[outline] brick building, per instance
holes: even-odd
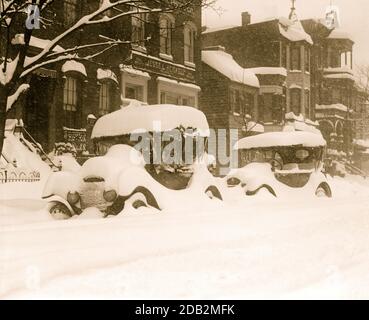
[[[78,31],[69,38],[65,39],[54,49],[56,52],[62,48],[70,48],[76,45],[101,42],[107,39],[119,39],[130,43],[120,45],[89,61],[71,61],[56,63],[37,70],[28,79],[31,87],[26,96],[20,100],[7,117],[23,119],[25,128],[37,142],[41,144],[45,151],[52,151],[56,142],[72,142],[80,154],[86,151],[90,128],[94,118],[120,108],[122,98],[135,99],[152,104],[159,103],[181,104],[198,106],[198,74],[201,67],[200,38],[198,33],[201,28],[201,7],[196,7],[170,14],[158,13],[139,13],[122,17],[109,23],[92,25]],[[67,0],[53,2],[43,17],[54,22],[45,30],[34,30],[31,42],[31,55],[36,55],[57,35],[75,23],[79,18],[97,9],[101,2],[93,0]],[[119,10],[130,10],[123,6]],[[147,5],[153,3],[148,0]]]
[[[354,43],[351,39],[350,36],[338,29],[328,29],[322,21],[316,20],[305,20],[303,23],[305,30],[312,36],[314,43],[312,54],[312,101],[315,108],[315,118],[319,123],[319,127],[328,144],[328,150],[332,156],[344,158],[352,151],[352,141],[354,137],[354,113],[360,100],[360,94],[355,83],[355,79],[353,69],[353,47]]]
[[[203,31],[203,47],[218,45],[224,46],[240,65],[245,68],[251,68],[253,72],[257,74],[260,82],[259,111],[256,120],[265,125],[265,131],[281,131],[286,123],[293,126],[298,130],[302,129],[315,131],[314,111],[311,107],[310,98],[310,51],[313,43],[310,35],[306,33],[296,15],[294,7],[292,9],[289,18],[273,19],[257,23],[252,23],[250,14],[246,12],[242,13],[242,26],[223,29],[207,30]]]
[[[202,70],[200,83],[202,90],[200,97],[200,107],[207,117],[210,128],[216,130],[219,139],[222,134],[224,136],[227,143],[220,143],[221,139],[217,142],[217,154],[227,154],[229,157],[229,151],[232,143],[243,137],[265,129],[260,125],[252,121],[257,118],[258,108],[259,81],[255,74],[249,70],[242,68],[223,47],[216,46],[202,49]],[[231,138],[230,134],[232,129],[234,129]],[[218,168],[222,164],[218,164]]]

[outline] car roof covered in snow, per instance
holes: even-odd
[[[319,134],[308,132],[297,131],[295,132],[270,132],[244,138],[240,140],[235,144],[234,148],[235,150],[242,149],[256,149],[260,148],[281,147],[295,146],[312,147],[322,147],[326,146],[326,142],[323,137]]]
[[[193,107],[172,105],[167,104],[163,105],[137,105],[133,104],[116,111],[108,114],[98,119],[92,131],[92,139],[97,138],[127,135],[132,133],[153,132],[163,132],[170,131],[176,128],[180,127],[197,129],[197,132],[202,136],[209,136],[209,126],[206,118],[203,112]]]

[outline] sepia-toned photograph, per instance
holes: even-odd
[[[369,92],[369,1],[363,0],[0,0],[0,300],[66,300],[183,301],[176,308],[136,303],[131,315],[168,317],[178,315],[238,316],[232,300],[369,300]],[[194,300],[226,302],[203,305],[189,304]]]

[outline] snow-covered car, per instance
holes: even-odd
[[[170,105],[131,105],[99,118],[93,129],[92,138],[99,156],[87,160],[78,172],[61,171],[51,175],[44,189],[43,197],[49,200],[49,212],[56,216],[69,217],[82,212],[85,208],[96,207],[107,215],[115,215],[121,212],[128,200],[136,208],[142,206],[153,207],[160,209],[173,205],[178,205],[196,197],[215,198],[222,200],[220,189],[219,179],[212,176],[208,169],[207,155],[205,151],[209,129],[205,115],[197,109],[191,107]],[[178,155],[178,160],[170,163],[156,160]],[[193,153],[188,153],[188,147],[192,148]]]
[[[319,197],[332,197],[332,192],[325,175],[322,172],[324,151],[325,153],[326,142],[320,134],[307,132],[296,131],[292,132],[270,132],[244,138],[238,141],[234,148],[239,151],[239,156],[241,163],[241,168],[232,170],[226,177],[228,186],[231,187],[241,186],[245,191],[246,195],[255,195],[261,190],[266,190],[276,197],[283,196],[291,197],[295,193],[315,195]]]

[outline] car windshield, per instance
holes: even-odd
[[[189,128],[177,128],[176,130],[164,132],[159,132],[153,133],[151,132],[120,136],[116,137],[112,137],[98,141],[96,145],[96,152],[100,155],[104,155],[112,145],[119,144],[124,144],[129,145],[132,147],[139,146],[140,152],[144,153],[144,157],[147,164],[157,164],[158,162],[167,166],[180,167],[192,165],[196,159],[201,157],[205,152],[208,139],[198,134],[195,129]],[[161,157],[157,155],[161,152]]]
[[[299,146],[290,146],[288,147],[283,147],[263,148],[248,150],[244,150],[242,157],[243,162],[248,163],[254,162],[265,163],[271,163],[273,167],[279,170],[293,170],[291,169],[309,170],[317,168],[318,164],[322,161],[323,153],[323,147],[310,148]]]

